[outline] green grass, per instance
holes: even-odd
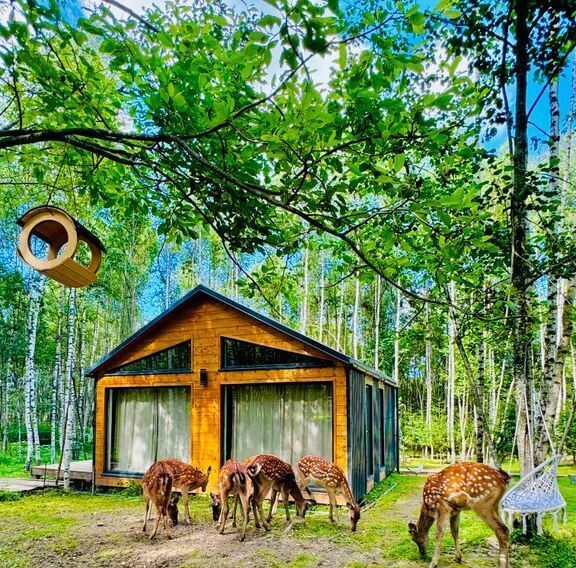
[[[260,532],[252,536],[252,543],[238,544],[235,539],[232,547],[251,546],[250,559],[254,566],[268,566],[272,568],[310,568],[331,563],[331,558],[337,558],[349,568],[362,568],[381,565],[403,568],[423,568],[427,565],[419,557],[417,549],[407,533],[407,521],[416,519],[424,477],[393,475],[374,488],[366,498],[372,507],[363,513],[356,534],[348,530],[347,510],[340,509],[340,525],[329,521],[327,508],[319,505],[308,512],[305,523],[295,522],[292,530],[286,534],[282,507],[277,511],[270,534]],[[131,491],[92,495],[52,491],[23,496],[16,502],[0,498],[0,517],[9,521],[0,525],[0,565],[18,568],[36,565],[59,565],[58,559],[90,558],[90,562],[78,560],[77,566],[95,561],[105,565],[128,561],[135,547],[147,546],[140,538],[141,533],[135,530],[121,533],[111,524],[119,519],[140,519],[143,509],[142,499]],[[515,533],[510,564],[515,568],[575,568],[576,561],[576,485],[570,485],[567,478],[562,478],[559,483],[568,504],[568,524],[552,535],[552,520],[547,516],[544,525],[546,534],[528,542]],[[494,550],[486,542],[493,532],[471,512],[464,512],[461,524],[461,539],[466,565],[478,568],[494,568],[497,564]],[[194,525],[189,531],[205,530],[207,539],[217,538],[211,520],[211,513],[205,497],[191,498],[190,507]],[[207,559],[202,549],[194,547],[176,566],[200,567],[214,562],[214,557]],[[446,535],[443,544],[443,566],[452,565],[454,549],[450,536]],[[106,522],[106,531],[94,532],[95,519]],[[289,553],[278,549],[279,542],[289,547]]]

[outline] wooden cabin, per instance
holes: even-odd
[[[389,377],[204,286],[198,286],[159,316],[123,342],[93,366],[88,373],[96,380],[94,469],[96,485],[105,486],[123,485],[142,474],[156,459],[174,457],[206,469],[210,465],[216,470],[231,456],[241,459],[260,453],[272,453],[293,464],[306,454],[320,455],[334,461],[346,472],[356,497],[360,500],[373,483],[398,467],[398,410],[397,387]],[[216,489],[217,475],[212,475],[210,489]]]

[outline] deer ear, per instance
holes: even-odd
[[[212,468],[211,469],[211,465],[210,465],[207,470],[206,475],[208,475],[209,476],[211,472]]]

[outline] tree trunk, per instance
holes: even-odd
[[[325,261],[322,253],[320,256],[320,295],[318,315],[318,341],[323,342],[324,337],[325,315]]]
[[[360,284],[358,276],[356,276],[355,283],[355,290],[354,305],[352,321],[352,333],[353,337],[352,342],[352,349],[353,357],[358,359],[359,328],[359,314],[360,292]]]
[[[374,334],[374,368],[379,371],[379,362],[380,340],[380,328],[381,306],[381,279],[380,275],[377,275],[375,281],[375,297],[374,301],[375,305]]]
[[[532,453],[530,445],[529,420],[531,378],[528,372],[528,362],[530,339],[528,308],[529,266],[526,247],[527,241],[527,222],[526,205],[529,193],[527,182],[528,146],[527,133],[527,114],[526,103],[529,60],[528,55],[529,33],[527,18],[528,14],[528,2],[516,1],[515,6],[516,25],[515,64],[516,93],[515,98],[515,122],[513,167],[514,173],[510,209],[510,225],[512,244],[511,275],[512,297],[515,307],[512,320],[513,336],[513,375],[515,380],[518,423],[517,434],[517,444],[520,462],[521,476],[526,475],[533,467]]]
[[[64,491],[70,490],[70,469],[72,458],[73,446],[75,430],[75,408],[76,402],[74,382],[73,377],[75,362],[75,291],[73,288],[70,292],[70,298],[68,318],[68,336],[67,353],[66,376],[66,386],[67,390],[66,397],[67,402],[65,415],[66,419],[64,443],[62,452],[63,456],[62,462],[63,466]]]
[[[399,373],[400,351],[400,343],[401,321],[401,294],[399,289],[397,287],[396,292],[395,321],[394,333],[395,331],[394,340],[394,349],[393,372],[393,378],[396,384],[399,384]]]
[[[478,400],[475,400],[476,414],[476,461],[480,463],[484,463],[484,443],[485,439],[484,426],[484,421],[480,417],[485,413],[485,406],[484,402],[485,398],[485,354],[486,350],[485,335],[483,331],[478,350],[478,367],[477,378]]]
[[[455,430],[454,432],[455,416],[455,338],[456,335],[453,308],[449,308],[448,331],[448,348],[447,391],[447,430],[450,453],[450,461],[453,463],[456,459]],[[456,287],[454,282],[450,282],[449,287],[449,299],[451,304],[455,304],[456,300]]]
[[[309,253],[308,248],[305,243],[303,254],[303,292],[301,305],[300,322],[300,331],[302,334],[306,334],[308,317],[308,305],[309,283]]]
[[[27,452],[25,466],[26,470],[30,469],[33,456],[37,464],[40,462],[40,451],[37,419],[36,396],[36,392],[35,388],[36,382],[35,354],[37,333],[38,329],[38,319],[40,308],[45,277],[41,275],[37,278],[35,274],[32,274],[30,284],[30,302],[28,315],[27,334],[28,341],[25,359],[25,412],[24,412],[27,442]]]
[[[55,340],[56,348],[54,369],[51,396],[51,435],[50,458],[50,463],[55,463],[57,452],[56,443],[57,435],[58,413],[58,398],[59,386],[62,379],[61,374],[62,363],[61,358],[61,343],[62,321],[60,315],[60,311],[58,311],[57,334]]]

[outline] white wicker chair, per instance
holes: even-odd
[[[536,514],[537,518],[537,528],[538,534],[542,534],[542,521],[544,514],[549,513],[554,517],[554,531],[558,526],[558,513],[563,512],[564,524],[566,520],[566,503],[560,492],[557,479],[557,468],[563,456],[556,455],[541,464],[522,479],[506,493],[501,503],[504,519],[510,528],[515,514],[521,515],[522,520],[523,532],[526,533],[526,520],[529,515]]]

